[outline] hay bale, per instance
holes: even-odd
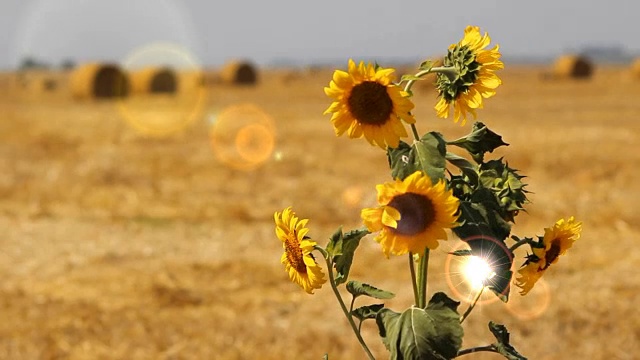
[[[129,81],[127,76],[116,64],[87,63],[75,68],[70,77],[70,85],[73,96],[77,98],[113,98],[124,97],[129,94]]]
[[[221,79],[223,83],[239,85],[253,85],[257,83],[257,71],[254,65],[248,62],[244,61],[231,61],[226,64],[223,68],[220,74]]]
[[[557,78],[567,78],[586,79],[591,77],[594,71],[594,67],[591,61],[585,57],[571,54],[563,55],[556,59],[553,69],[553,76]]]
[[[172,69],[165,67],[147,67],[132,73],[131,78],[132,91],[135,93],[146,94],[152,93],[153,94],[173,94],[177,92],[178,88],[178,76]]]

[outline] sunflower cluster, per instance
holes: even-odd
[[[451,45],[441,67],[428,60],[422,63],[415,74],[403,75],[397,83],[394,69],[350,59],[346,71],[336,70],[324,92],[332,101],[326,110],[337,137],[344,134],[353,139],[364,138],[368,143],[386,151],[392,179],[376,186],[377,205],[360,210],[362,228],[346,232],[339,227],[324,248],[309,237],[308,220],[298,218],[290,207],[274,214],[276,236],[281,240],[284,252],[280,260],[291,280],[309,294],[329,282],[356,336],[367,354],[372,357],[354,321],[374,319],[385,344],[394,358],[406,358],[408,349],[420,349],[420,354],[411,353],[412,358],[436,358],[449,359],[474,351],[460,350],[463,332],[460,324],[475,306],[475,301],[462,317],[457,311],[458,302],[439,292],[426,302],[426,287],[430,250],[436,249],[453,234],[468,244],[469,250],[452,252],[456,256],[474,256],[493,261],[492,281],[483,281],[482,289],[488,288],[504,302],[508,301],[511,281],[526,295],[549,267],[558,261],[580,236],[582,224],[573,218],[559,220],[535,241],[531,238],[520,238],[512,234],[512,224],[528,202],[526,186],[519,171],[510,167],[504,159],[484,159],[494,150],[507,144],[483,123],[475,121],[469,134],[449,142],[440,132],[431,131],[420,135],[413,112],[412,85],[431,72],[436,74],[435,86],[439,99],[434,107],[437,117],[447,118],[453,108],[453,120],[464,125],[469,114],[476,118],[476,110],[483,108],[485,99],[492,97],[502,82],[495,72],[504,67],[498,45],[488,50],[491,39],[477,27],[468,25],[460,42]],[[373,234],[385,257],[408,255],[415,305],[401,314],[377,304],[353,309],[356,298],[363,295],[378,299],[390,299],[393,293],[354,280],[348,281],[350,268],[361,238]],[[511,359],[523,359],[508,342],[504,326],[490,323],[490,328],[497,340],[492,349]],[[514,251],[527,243],[532,248],[513,282]],[[337,287],[344,283],[352,296],[351,309],[347,308]],[[327,275],[317,261],[314,252],[324,257]],[[406,347],[400,333],[416,343]],[[402,140],[410,134],[414,135],[411,143]],[[461,156],[453,152],[453,148],[467,152]],[[438,325],[432,326],[435,317]]]

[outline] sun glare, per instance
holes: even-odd
[[[481,289],[482,287],[486,285],[487,281],[496,275],[495,271],[491,267],[487,261],[477,256],[469,256],[465,263],[463,267],[463,273],[465,278],[469,283],[472,289],[477,290]]]

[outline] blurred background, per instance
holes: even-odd
[[[424,1],[331,1],[307,3],[286,0],[225,2],[164,0],[111,1],[87,0],[8,0],[0,6],[0,159],[0,359],[274,359],[365,358],[327,287],[310,296],[290,282],[279,260],[283,249],[274,232],[273,213],[291,205],[302,218],[310,218],[310,235],[322,244],[338,226],[360,227],[360,209],[375,205],[375,185],[390,180],[386,155],[364,141],[335,137],[328,115],[322,114],[332,101],[322,93],[335,69],[346,69],[348,59],[374,61],[401,74],[415,72],[421,60],[442,58],[448,46],[461,40],[466,25],[479,25],[500,47],[506,69],[498,74],[504,83],[478,116],[511,146],[498,149],[490,158],[504,157],[526,176],[531,202],[512,230],[518,236],[539,236],[558,219],[574,215],[584,223],[583,236],[525,298],[514,292],[506,305],[487,295],[465,324],[465,348],[493,342],[486,325],[491,318],[508,326],[517,350],[532,359],[633,359],[640,350],[640,319],[631,315],[640,299],[639,252],[632,250],[640,233],[638,169],[640,162],[640,102],[640,40],[634,26],[640,5],[632,1],[584,2],[571,1],[432,3]],[[398,311],[413,303],[404,259],[386,259],[372,237],[366,237],[358,251],[351,276],[399,294],[387,304]],[[437,130],[451,140],[468,133],[471,127],[435,117],[436,94],[430,79],[413,87],[419,132]],[[470,296],[463,280],[452,281],[450,252],[463,244],[453,239],[442,243],[431,260],[430,289],[444,291],[466,304]],[[365,337],[379,359],[388,357],[374,324],[364,324]],[[518,254],[514,267],[521,265],[525,252]],[[500,358],[489,353],[475,358]]]

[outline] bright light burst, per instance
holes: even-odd
[[[485,259],[477,256],[468,256],[463,266],[463,274],[470,287],[475,290],[479,290],[486,285],[488,281],[496,275],[496,273]]]

